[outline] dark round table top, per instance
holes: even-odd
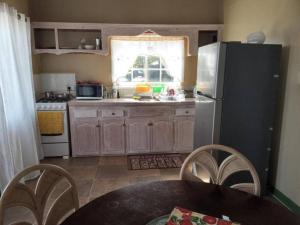
[[[111,192],[92,201],[77,211],[65,220],[61,225],[141,225],[145,225],[152,220],[163,215],[170,214],[174,207],[177,206],[201,213],[217,217],[224,215],[229,216],[232,221],[240,223],[244,225],[300,225],[300,217],[295,215],[285,208],[268,200],[251,195],[243,192],[212,184],[191,182],[187,181],[157,181],[159,182],[143,183],[130,186]]]

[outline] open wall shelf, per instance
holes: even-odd
[[[131,24],[113,24],[91,23],[85,23],[41,22],[31,22],[32,32],[32,41],[33,53],[36,54],[48,53],[52,54],[85,53],[89,54],[108,55],[109,53],[109,38],[115,36],[136,36],[141,34],[148,30],[150,30],[162,36],[185,36],[188,40],[188,55],[197,55],[198,47],[205,44],[221,40],[221,36],[223,25],[219,24],[172,25]],[[96,39],[99,39],[99,48],[96,48]],[[85,49],[89,47],[91,49]]]

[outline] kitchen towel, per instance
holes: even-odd
[[[50,111],[39,111],[38,113],[39,127],[41,135],[54,135],[63,134],[64,132],[64,112]]]

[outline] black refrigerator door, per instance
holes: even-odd
[[[223,92],[223,100],[221,120],[220,143],[237,149],[249,159],[254,165],[260,177],[262,189],[262,193],[265,193],[268,173],[270,152],[272,148],[272,138],[274,123],[274,111],[276,107],[279,78],[279,69],[281,50],[281,45],[275,45],[237,44],[229,43],[226,49],[226,57],[225,74]]]

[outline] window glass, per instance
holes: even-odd
[[[111,40],[112,60],[112,76],[113,82],[121,86],[124,85],[134,85],[139,82],[150,82],[179,83],[183,81],[184,58],[184,40],[182,39],[158,41],[138,41],[116,40]]]

